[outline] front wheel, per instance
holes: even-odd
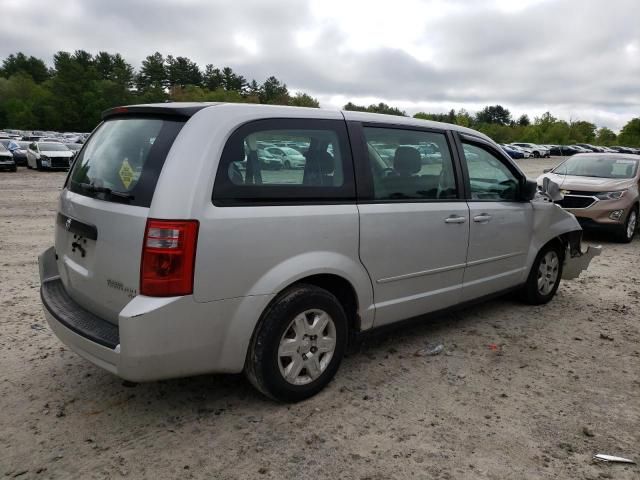
[[[266,396],[282,402],[296,402],[313,396],[325,387],[333,377],[338,369],[345,351],[347,342],[347,319],[343,308],[334,295],[327,291],[312,285],[300,284],[287,290],[265,311],[252,340],[245,365],[245,374],[253,385]]]
[[[638,207],[633,207],[630,212],[625,223],[619,231],[617,236],[619,241],[623,243],[630,243],[633,239],[635,235],[637,229],[638,213]]]
[[[563,252],[560,246],[556,244],[548,244],[539,252],[533,264],[526,283],[522,291],[522,297],[525,302],[534,305],[546,304],[553,298],[559,286],[562,274],[563,262]]]
[[[284,162],[284,168],[287,169],[291,169],[291,165],[290,161],[286,160]]]

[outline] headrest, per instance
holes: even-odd
[[[327,152],[328,151],[323,150],[315,154],[313,160],[313,165],[318,173],[324,175],[329,175],[333,173],[335,168],[335,161],[332,155]]]
[[[405,146],[400,146],[395,150],[394,163],[394,170],[401,175],[412,175],[418,173],[422,167],[421,157],[419,152],[416,148]]]

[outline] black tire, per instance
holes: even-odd
[[[36,159],[36,170],[41,171],[43,170],[43,168],[40,160],[38,159]]]
[[[534,158],[539,158],[540,156],[539,152],[535,151],[533,152],[534,154]]]
[[[333,377],[338,369],[346,349],[348,334],[347,318],[342,306],[333,294],[316,286],[305,284],[298,284],[284,291],[264,312],[250,344],[244,371],[250,382],[261,392],[272,399],[283,402],[297,402],[313,396],[324,388]],[[318,377],[303,385],[296,385],[287,381],[281,372],[278,352],[281,339],[290,328],[294,319],[304,311],[318,309],[327,313],[335,325],[335,347],[328,363]],[[307,368],[303,367],[300,374]]]
[[[524,302],[533,305],[539,305],[548,303],[555,295],[559,286],[562,275],[564,256],[564,251],[558,243],[553,242],[544,246],[539,252],[535,259],[526,282],[521,292],[521,297]],[[546,255],[553,251],[558,260],[557,271],[557,276],[554,283],[549,291],[542,291],[539,287],[540,272],[541,264],[546,261]]]
[[[287,169],[291,169],[291,165],[289,161],[287,160],[285,160],[284,163],[284,168]]]
[[[630,243],[633,239],[635,235],[637,230],[638,218],[638,207],[636,204],[629,212],[623,226],[620,227],[616,233],[616,238],[618,242],[623,243]],[[635,227],[629,236],[628,232],[629,228],[629,224],[635,216]]]
[[[15,165],[11,170],[11,172],[15,172],[13,173],[17,172],[17,168]]]

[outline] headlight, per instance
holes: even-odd
[[[598,193],[595,195],[598,199],[603,200],[615,200],[619,199],[623,196],[626,191],[627,190],[619,190],[621,191],[606,192]]]

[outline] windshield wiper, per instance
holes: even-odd
[[[95,193],[103,193],[110,196],[129,200],[133,200],[134,196],[126,192],[122,192],[110,189],[111,188],[98,186],[88,183],[78,183],[79,186],[84,190],[88,192]]]

